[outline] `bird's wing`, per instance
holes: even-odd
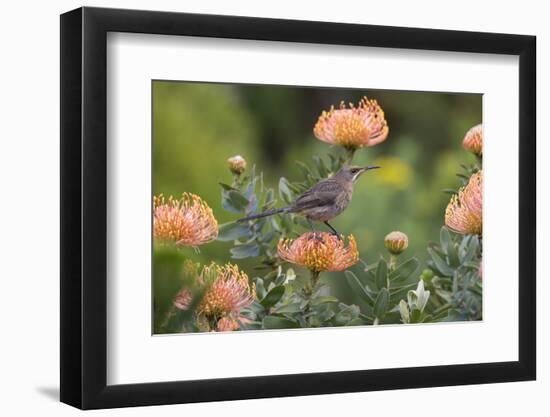
[[[342,190],[342,186],[332,179],[328,179],[319,182],[298,197],[292,205],[292,208],[297,211],[333,204]]]

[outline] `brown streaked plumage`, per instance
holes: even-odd
[[[333,177],[322,180],[299,196],[288,207],[270,210],[259,214],[249,216],[238,220],[240,222],[261,218],[281,213],[294,213],[303,215],[309,223],[313,231],[312,221],[320,221],[325,223],[332,231],[336,236],[339,233],[327,222],[342,213],[347,207],[351,201],[352,197],[354,184],[361,174],[371,169],[381,168],[377,166],[368,166],[364,167],[350,166],[344,165]]]

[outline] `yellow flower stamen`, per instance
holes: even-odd
[[[329,111],[323,111],[314,128],[314,133],[317,138],[325,142],[342,146],[348,149],[355,149],[366,146],[370,147],[378,144],[384,141],[387,137],[389,130],[383,111],[376,100],[370,100],[365,96],[359,103],[356,108],[352,102],[347,108],[344,102],[341,102],[339,109],[334,109],[333,105]]]
[[[481,235],[482,231],[482,193],[483,177],[482,170],[472,175],[467,185],[459,190],[458,195],[453,195],[445,211],[445,224],[452,230],[458,233],[465,234],[476,234]]]
[[[328,233],[318,233],[308,232],[295,239],[282,239],[278,245],[278,253],[280,258],[291,263],[305,267],[314,272],[333,271],[342,271],[357,263],[359,256],[355,239],[352,234],[348,238],[349,245],[346,247],[344,241],[333,235]]]
[[[177,200],[170,196],[167,201],[162,194],[153,197],[153,234],[156,239],[161,242],[171,242],[181,246],[196,246],[204,244],[216,239],[218,235],[218,224],[211,209],[206,202],[202,200],[199,196],[189,193],[183,193],[181,199]]]

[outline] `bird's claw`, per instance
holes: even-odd
[[[313,231],[311,235],[311,239],[314,239],[318,241],[324,241],[324,240],[321,234],[317,232]]]

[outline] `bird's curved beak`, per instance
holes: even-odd
[[[365,171],[373,169],[381,168],[381,166],[367,166],[362,169]]]

